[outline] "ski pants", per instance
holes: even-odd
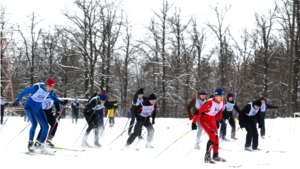
[[[233,114],[232,112],[228,112],[229,117],[226,119],[225,117],[224,122],[225,126],[224,124],[224,127],[221,119],[221,134],[222,138],[225,138],[226,137],[226,133],[227,127],[226,121],[227,119],[231,127],[231,138],[234,138],[235,137],[236,129],[235,120],[234,122]]]
[[[206,149],[206,153],[208,153],[210,154],[212,148],[213,150],[213,154],[218,154],[219,139],[218,136],[218,129],[216,125],[215,118],[206,118],[205,115],[200,117],[200,124],[205,132],[206,132],[209,137],[209,138]]]
[[[252,143],[252,149],[257,149],[258,145],[258,132],[256,127],[256,123],[255,120],[248,120],[244,122],[244,126],[245,126],[247,132],[246,136],[246,140],[245,147],[250,147],[251,145],[251,141]]]
[[[139,134],[140,132],[141,134],[142,127],[145,126],[147,130],[148,134],[147,136],[147,140],[148,142],[152,142],[154,133],[154,129],[152,123],[151,125],[150,119],[146,119],[148,120],[141,120],[137,121],[137,122],[134,127],[134,131],[130,136],[127,141],[127,145],[128,143],[129,145],[133,143],[135,139]]]
[[[197,123],[197,129],[196,140],[196,144],[199,144],[200,142],[201,137],[203,132],[203,129],[200,124],[199,120],[195,123]]]
[[[33,140],[34,138],[35,133],[37,125],[37,121],[40,125],[42,130],[41,133],[39,141],[42,143],[44,143],[48,134],[48,128],[49,130],[48,124],[48,120],[44,112],[41,107],[41,106],[36,107],[32,106],[27,106],[26,108],[25,106],[25,111],[28,118],[31,123],[31,126],[29,134],[29,140]]]
[[[4,108],[3,109],[1,105],[0,124],[3,124]],[[3,107],[5,107],[3,106]]]
[[[50,110],[44,110],[46,116],[48,120],[48,124],[52,127],[50,129],[51,133],[48,134],[51,134],[47,137],[51,138],[49,137],[53,138],[55,135],[58,125],[57,121],[56,123],[56,118],[52,113],[52,108],[48,109]],[[39,132],[36,140],[39,140],[40,138],[40,136],[42,132],[42,126],[40,126],[40,130]]]
[[[135,115],[136,107],[133,105],[132,105],[130,110],[131,118],[131,119],[128,130],[128,134],[130,134],[134,125],[135,119],[136,119]],[[139,132],[138,136],[141,136],[141,130],[140,133]]]
[[[261,126],[260,131],[261,137],[265,136],[265,112],[261,112],[260,120],[260,124]]]

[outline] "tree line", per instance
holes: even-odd
[[[181,14],[181,9],[172,2],[164,0],[157,9],[152,9],[152,18],[144,18],[148,21],[145,26],[146,32],[143,37],[136,37],[132,29],[133,25],[123,8],[121,0],[108,1],[104,0],[74,0],[72,6],[77,10],[63,9],[62,16],[68,20],[70,24],[62,25],[51,25],[48,29],[41,27],[42,20],[34,11],[29,15],[25,26],[15,23],[11,23],[5,14],[5,7],[1,5],[1,37],[5,36],[8,40],[7,46],[11,63],[11,67],[14,95],[37,82],[44,82],[49,76],[56,80],[55,92],[58,97],[68,97],[89,98],[96,92],[105,91],[119,102],[119,108],[121,115],[125,116],[131,105],[132,97],[139,88],[144,88],[145,95],[156,94],[158,99],[157,104],[159,117],[186,117],[186,105],[199,89],[205,88],[210,96],[216,87],[222,87],[226,93],[232,93],[240,109],[249,102],[264,96],[267,102],[281,107],[276,115],[283,117],[291,117],[293,112],[300,111],[299,73],[300,69],[300,0],[280,0],[274,1],[274,6],[264,13],[254,13],[255,25],[254,29],[244,28],[238,39],[233,37],[230,26],[225,24],[225,20],[231,20],[225,16],[230,10],[231,6],[208,6],[215,14],[214,18],[215,22],[209,21],[199,23],[196,16],[191,16],[187,21]],[[1,59],[7,56],[2,47],[1,52]],[[209,37],[214,37],[213,45],[208,41]],[[5,84],[1,84],[1,94],[5,88]],[[269,112],[268,117],[274,117],[274,113]],[[1,61],[2,68],[7,68]]]

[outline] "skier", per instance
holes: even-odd
[[[117,101],[116,101],[112,98],[111,97],[110,102],[112,105],[113,103],[113,108],[111,109],[107,109],[107,113],[109,120],[109,121],[110,126],[108,127],[114,127],[115,122],[114,118],[115,116],[115,112],[118,107],[118,105]]]
[[[49,131],[47,140],[46,141],[51,148],[55,147],[54,146],[52,143],[52,139],[54,138],[58,125],[57,118],[60,117],[60,111],[61,109],[59,103],[55,102],[49,97],[48,97],[43,101],[42,106],[42,108],[45,113],[46,117],[47,117],[48,123],[51,127]],[[37,137],[35,142],[34,144],[35,148],[40,147],[41,145],[41,143],[39,142],[42,131],[43,130],[41,124],[40,126],[40,130]],[[55,105],[55,109],[56,111],[55,115],[53,115],[52,110],[53,103]],[[65,100],[64,103],[67,103],[68,101],[69,100]]]
[[[235,137],[236,127],[235,122],[233,116],[233,109],[235,109],[239,114],[240,112],[240,110],[233,99],[233,94],[229,93],[228,92],[225,107],[224,112],[223,110],[222,120],[223,118],[225,123],[227,119],[228,120],[231,127],[231,138],[234,140],[238,139]],[[229,141],[226,138],[226,125],[221,125],[221,133],[220,133],[222,140],[227,141]]]
[[[153,146],[149,143],[151,143],[153,139],[154,131],[153,125],[155,124],[156,110],[156,103],[155,105],[156,99],[156,97],[153,93],[149,95],[148,101],[145,101],[141,103],[136,107],[137,109],[135,115],[137,122],[134,127],[134,131],[129,137],[125,146],[125,147],[129,147],[134,141],[135,139],[141,131],[142,127],[145,126],[147,130],[148,133],[147,140],[146,148],[153,148]],[[152,118],[152,124],[150,121],[150,115]]]
[[[4,97],[5,96],[1,95],[1,108],[0,121],[0,125],[4,124],[3,123],[3,119],[5,106],[9,105],[7,104],[9,103],[5,103]]]
[[[188,116],[190,120],[193,120],[193,115],[199,114],[198,113],[198,111],[201,106],[206,102],[206,97],[207,93],[205,89],[202,89],[197,92],[195,98],[194,96],[188,104],[186,108]],[[197,125],[198,129],[196,137],[196,143],[194,148],[199,150],[200,149],[199,142],[200,144],[200,139],[203,131],[202,127],[201,127],[199,122],[197,119]],[[191,109],[193,109],[192,113],[191,110]]]
[[[26,100],[24,108],[28,118],[32,124],[31,127],[29,134],[28,149],[29,151],[33,151],[33,144],[34,144],[33,140],[35,133],[35,132],[37,125],[38,121],[42,128],[42,130],[39,142],[41,143],[41,146],[37,148],[41,151],[39,152],[45,153],[49,152],[48,146],[45,142],[48,132],[48,123],[47,118],[43,110],[42,109],[42,103],[48,96],[55,102],[65,105],[67,102],[63,102],[56,97],[53,92],[53,90],[55,82],[52,78],[48,78],[46,82],[47,83],[37,83],[30,87],[20,92],[17,97],[14,103],[13,104],[14,107],[18,106],[19,102],[22,98],[25,95],[30,94],[30,97]]]
[[[263,97],[260,98],[262,104],[260,108],[260,122],[261,126],[260,131],[262,139],[265,139],[265,118],[266,110],[269,109],[278,109],[278,106],[273,106],[266,103],[265,102],[265,98]]]
[[[240,128],[246,128],[247,133],[246,136],[245,149],[246,151],[259,150],[258,147],[258,132],[256,126],[256,118],[259,123],[260,124],[260,112],[259,110],[261,106],[261,100],[257,100],[247,104],[243,109],[239,115],[239,120]],[[252,141],[252,149],[250,148],[251,144]],[[259,128],[261,128],[261,124],[260,126],[259,124]]]
[[[98,147],[101,147],[101,144],[99,142],[99,117],[99,113],[95,112],[104,108],[110,109],[114,106],[108,101],[107,100],[107,95],[105,94],[99,94],[94,97],[90,98],[87,105],[86,105],[84,110],[83,113],[86,120],[88,124],[88,127],[83,137],[82,144],[83,147],[89,147],[89,145],[87,141],[88,136],[92,129],[94,129],[94,135],[95,133],[94,141],[94,145]],[[102,113],[103,115],[103,110]]]
[[[222,88],[216,88],[214,94],[214,98],[208,99],[206,103],[200,107],[199,111],[198,109],[198,114],[194,116],[192,123],[192,130],[196,130],[197,128],[196,122],[200,120],[200,124],[209,137],[209,139],[207,143],[206,151],[204,159],[205,163],[215,163],[215,161],[218,161],[225,162],[226,160],[218,156],[219,145],[218,130],[218,129],[220,121],[222,117],[222,113],[223,107],[225,103],[224,98],[224,92]],[[213,157],[211,160],[211,149],[213,149]]]
[[[134,121],[135,123],[135,118],[136,118],[135,116],[138,109],[137,108],[140,104],[141,103],[147,100],[147,98],[143,96],[144,92],[143,94],[143,88],[140,88],[135,94],[133,97],[132,105],[130,109],[131,119],[129,126],[131,126],[128,129],[128,133],[129,137],[131,135],[131,131],[133,127]],[[140,139],[144,139],[143,138],[141,135],[141,130],[139,134],[138,133],[138,138]]]
[[[75,120],[75,124],[77,124],[79,111],[79,106],[78,99],[79,98],[75,97],[74,101],[71,105],[72,111],[72,123],[74,123],[74,118]]]

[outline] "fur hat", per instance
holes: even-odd
[[[153,94],[150,94],[148,99],[151,100],[156,100],[156,96],[152,93]]]

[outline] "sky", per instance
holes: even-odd
[[[56,156],[42,156],[44,155],[31,156],[21,153],[27,151],[27,146],[30,124],[24,121],[22,117],[9,117],[4,127],[0,125],[0,158],[1,168],[16,168],[27,169],[38,168],[49,169],[66,167],[71,169],[84,168],[129,168],[134,169],[175,168],[186,168],[190,169],[199,168],[213,169],[217,168],[228,169],[238,165],[242,169],[265,169],[284,168],[295,169],[299,168],[298,160],[300,151],[299,143],[300,125],[300,119],[286,118],[266,119],[266,139],[259,138],[259,148],[263,150],[256,152],[247,152],[243,150],[245,142],[246,133],[245,129],[236,131],[237,141],[231,140],[229,135],[231,128],[227,126],[227,136],[230,141],[220,141],[219,145],[221,148],[219,151],[219,156],[226,159],[228,162],[215,165],[203,163],[205,148],[208,138],[206,134],[201,136],[200,150],[193,149],[196,137],[196,131],[191,131],[191,124],[188,118],[156,118],[154,126],[155,132],[152,144],[155,148],[151,149],[145,149],[146,140],[139,140],[137,138],[129,148],[121,150],[124,146],[128,138],[127,131],[121,136],[122,131],[128,127],[127,118],[123,118],[115,117],[115,128],[108,127],[108,122],[99,142],[103,147],[98,149],[80,147],[81,142],[86,122],[84,119],[79,119],[78,124],[72,124],[71,119],[61,119],[55,136],[52,142],[56,146],[84,150],[84,152],[77,152],[62,150],[57,150]],[[89,144],[93,145],[94,134],[92,131],[88,138]],[[147,135],[145,128],[142,132],[145,139]],[[105,123],[108,120],[104,118]]]
[[[275,6],[273,0],[253,0],[249,1],[245,0],[171,0],[170,3],[174,2],[174,7],[180,7],[183,19],[188,20],[192,15],[199,19],[198,22],[199,24],[207,21],[214,22],[216,21],[216,16],[209,6],[215,7],[218,2],[219,9],[223,9],[226,6],[232,5],[225,18],[225,25],[229,25],[234,34],[240,32],[243,27],[251,28],[254,23],[254,12],[263,13]],[[1,2],[6,8],[6,13],[9,17],[12,23],[24,24],[24,21],[28,21],[26,17],[34,11],[42,19],[45,26],[57,24],[66,24],[66,19],[61,14],[61,10],[72,6],[72,0],[1,0]],[[143,34],[144,25],[148,23],[150,19],[155,14],[150,10],[158,11],[162,5],[162,0],[122,0],[124,5],[124,9],[128,15],[129,18],[134,26],[134,33],[138,36]]]

